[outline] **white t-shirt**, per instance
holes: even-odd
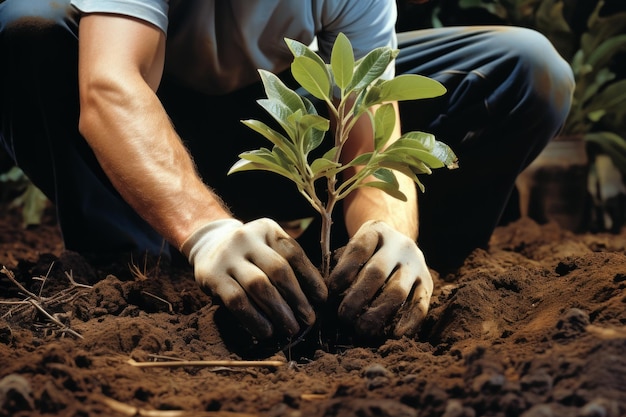
[[[307,45],[316,40],[321,56],[328,62],[332,45],[338,33],[343,32],[351,41],[358,59],[374,48],[382,46],[396,47],[395,25],[397,12],[395,0],[72,0],[72,4],[83,13],[103,12],[131,16],[153,24],[167,34],[165,72],[190,87],[208,94],[220,94],[229,92],[259,80],[257,69],[264,69],[277,73],[287,70],[293,59],[284,42],[285,37],[295,39]],[[383,78],[393,77],[393,64]]]

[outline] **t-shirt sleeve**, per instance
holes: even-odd
[[[318,34],[317,38],[320,56],[328,62],[334,41],[339,33],[344,33],[350,41],[354,50],[355,58],[359,59],[375,48],[387,46],[393,48],[397,48],[397,41],[395,27],[397,16],[396,0],[326,0],[326,6],[322,17],[324,29],[322,33]],[[395,74],[394,65],[390,65],[382,78],[391,79]]]
[[[70,3],[83,13],[107,13],[123,15],[133,17],[150,23],[156,26],[167,34],[168,18],[168,0],[72,0]]]

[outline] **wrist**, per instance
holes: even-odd
[[[194,260],[201,248],[209,248],[218,244],[226,235],[243,226],[243,222],[233,218],[225,218],[212,221],[201,226],[189,235],[179,247],[180,252],[185,255],[192,265]]]

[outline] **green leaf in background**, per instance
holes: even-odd
[[[41,224],[42,218],[49,201],[40,189],[36,187],[19,167],[14,166],[7,172],[0,174],[0,181],[5,191],[8,189],[12,191],[22,192],[10,202],[10,207],[21,207],[22,223],[24,227]]]
[[[626,33],[625,35],[616,36],[603,42],[590,52],[587,63],[593,67],[603,67],[609,64],[612,58],[620,51],[626,50]]]
[[[596,145],[600,149],[603,154],[609,155],[614,164],[622,173],[626,173],[626,139],[613,132],[605,131],[601,131],[599,132],[590,133],[585,135],[585,139],[588,143]]]
[[[343,33],[340,33],[337,38],[332,50],[331,57],[331,66],[335,81],[338,87],[343,90],[349,85],[352,80],[355,62],[351,43]]]
[[[588,107],[588,112],[593,112],[599,110],[604,110],[608,113],[614,111],[624,111],[626,104],[626,79],[612,83],[596,95]]]

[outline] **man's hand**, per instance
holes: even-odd
[[[307,326],[314,324],[316,316],[312,305],[323,303],[327,299],[328,292],[320,273],[310,261],[296,241],[287,235],[279,225],[270,219],[264,218],[244,224],[236,219],[224,219],[211,222],[194,233],[181,245],[181,251],[186,255],[193,266],[196,280],[201,286],[220,298],[224,304],[241,322],[249,332],[260,339],[266,339],[275,335],[296,335],[300,329],[300,324]]]
[[[416,333],[427,312],[433,289],[433,281],[421,251],[413,240],[380,221],[369,221],[363,224],[347,245],[329,279],[329,292],[344,293],[338,312],[339,319],[346,323],[354,325],[357,332],[363,336],[382,336],[391,325],[393,334],[397,337],[404,335],[411,336]]]

